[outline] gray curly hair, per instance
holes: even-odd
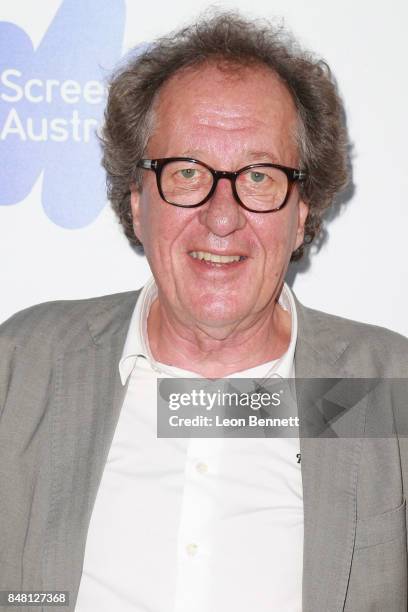
[[[309,206],[304,242],[292,255],[292,261],[302,258],[305,245],[312,242],[321,229],[323,212],[332,204],[334,198],[348,183],[348,142],[343,107],[336,84],[326,63],[301,49],[287,31],[264,20],[247,20],[235,12],[223,12],[203,17],[193,24],[158,40],[120,69],[111,79],[101,138],[103,153],[102,163],[106,171],[108,196],[130,243],[141,246],[134,233],[130,200],[130,186],[133,181],[141,188],[141,175],[135,171],[137,161],[142,158],[154,125],[154,101],[163,84],[180,70],[198,66],[209,61],[225,61],[234,65],[246,66],[256,64],[267,66],[283,80],[292,96],[298,113],[297,141],[301,168],[307,171],[307,179],[299,185],[301,197]]]

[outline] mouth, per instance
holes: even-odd
[[[198,260],[207,264],[220,265],[229,265],[240,262],[245,261],[248,257],[241,255],[237,254],[227,255],[222,255],[209,252],[205,251],[192,251],[188,253],[193,259]]]

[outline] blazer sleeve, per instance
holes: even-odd
[[[28,355],[36,362],[41,359],[48,358],[52,343],[52,335],[55,328],[55,321],[59,319],[60,312],[51,304],[45,303],[29,307],[16,313],[0,325],[0,428],[9,391],[15,374],[19,364],[24,355]]]
[[[1,426],[1,417],[3,413],[12,376],[16,347],[16,341],[11,333],[9,321],[8,321],[0,326],[0,428]]]
[[[400,458],[401,462],[401,466],[403,482],[404,495],[406,504],[406,515],[407,537],[407,552],[408,550],[408,439],[407,435],[399,437]]]

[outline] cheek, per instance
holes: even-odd
[[[141,194],[140,207],[140,215],[141,231],[143,238],[143,243],[145,246],[159,243],[156,239],[159,235],[162,239],[165,236],[166,226],[165,220],[166,216],[166,211],[162,205],[160,200],[147,189]]]
[[[141,199],[141,227],[142,241],[144,245],[146,254],[152,258],[158,258],[165,259],[169,257],[173,246],[185,226],[186,222],[183,216],[184,210],[164,203],[161,199],[153,198],[151,194],[146,194]]]
[[[267,261],[274,261],[277,263],[287,258],[292,251],[291,247],[296,230],[290,217],[279,217],[279,211],[273,219],[257,219],[253,224],[253,228],[257,235]]]

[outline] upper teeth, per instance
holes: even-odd
[[[193,251],[189,253],[192,257],[197,259],[204,260],[216,263],[230,263],[240,261],[241,257],[240,255],[222,255],[214,254],[207,252],[198,251],[198,252]]]

